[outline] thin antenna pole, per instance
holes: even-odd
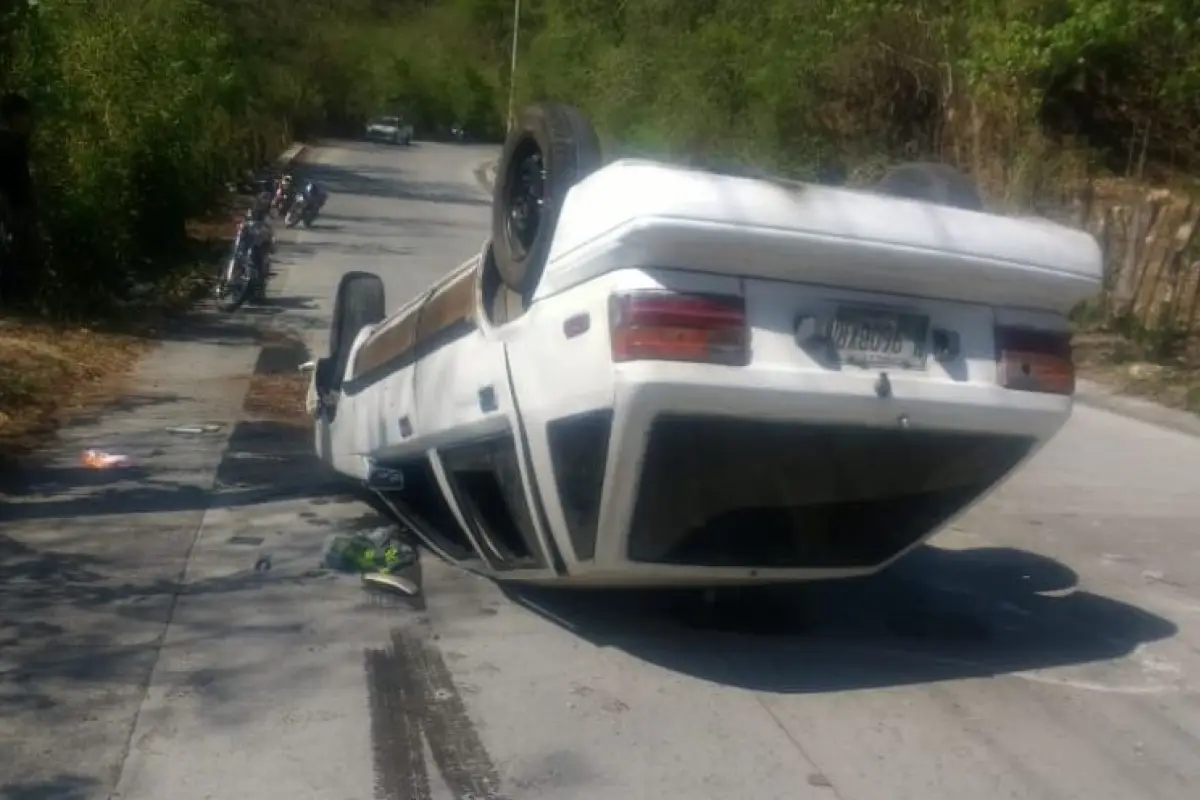
[[[507,125],[506,130],[510,132],[515,122],[514,113],[515,91],[515,77],[517,61],[519,26],[521,4],[520,0],[514,0],[514,10],[511,53],[509,97],[508,102]]]

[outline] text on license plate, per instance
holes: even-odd
[[[838,309],[830,326],[829,335],[842,363],[864,367],[889,366],[907,369],[923,369],[926,363],[929,320],[927,316],[884,309],[843,306]]]

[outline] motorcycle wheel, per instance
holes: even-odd
[[[217,282],[215,297],[217,307],[221,310],[227,312],[235,311],[244,304],[249,297],[253,281],[253,277],[244,260],[235,256],[229,259]]]
[[[290,229],[295,227],[301,220],[301,215],[297,213],[294,206],[293,208],[289,210],[285,218],[285,226]]]

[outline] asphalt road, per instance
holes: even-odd
[[[123,800],[347,800],[487,797],[560,799],[701,798],[884,800],[1193,798],[1200,783],[1200,483],[1200,439],[1081,405],[1067,428],[1022,474],[956,526],[888,573],[871,580],[777,592],[720,614],[650,595],[511,593],[427,557],[421,563],[424,600],[413,603],[367,594],[354,579],[315,570],[327,536],[373,523],[372,513],[311,465],[303,439],[247,417],[240,403],[251,371],[270,367],[252,342],[254,324],[298,332],[315,352],[325,348],[332,293],[342,271],[365,268],[383,275],[392,305],[403,301],[482,245],[490,208],[472,173],[492,150],[427,144],[406,149],[345,143],[316,150],[312,171],[333,193],[318,227],[285,235],[270,309],[181,328],[142,367],[139,393],[100,418],[67,431],[49,466],[8,499],[0,542],[0,800],[119,797]],[[135,469],[97,475],[71,466],[80,448],[110,446],[139,460]],[[182,436],[165,431],[170,424],[209,420],[224,424],[216,434]],[[253,569],[262,555],[270,555],[270,571]]]

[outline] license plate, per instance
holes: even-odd
[[[839,308],[830,326],[829,337],[843,364],[867,367],[885,366],[916,370],[924,369],[926,364],[929,321],[927,316],[882,309],[843,306]]]

